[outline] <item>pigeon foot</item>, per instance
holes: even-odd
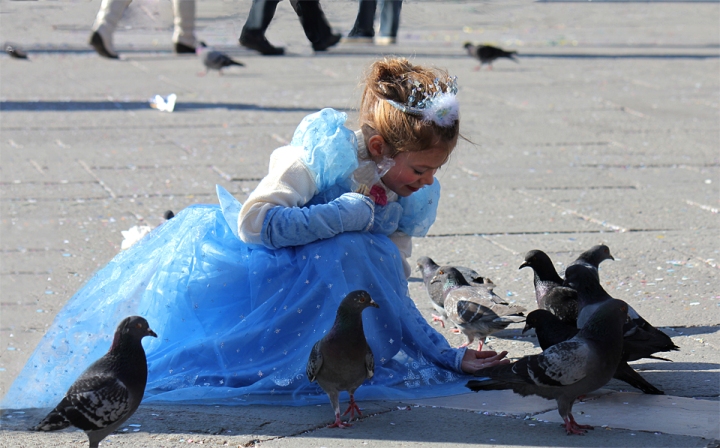
[[[348,415],[346,414],[350,413],[349,421],[350,420],[354,417],[354,413],[357,411],[357,416],[362,416],[361,410],[357,404],[354,399],[354,397],[351,393],[350,398],[348,409],[344,412],[343,416]]]
[[[568,435],[584,435],[586,432],[586,430],[592,430],[595,428],[590,425],[581,425],[576,422],[572,414],[568,414],[568,417],[563,418],[565,422],[564,426]]]
[[[433,322],[438,321],[441,323],[442,328],[445,328],[445,324],[443,318],[439,316],[433,314],[432,317]]]
[[[341,428],[352,427],[352,424],[348,423],[343,423],[340,418],[340,414],[338,412],[334,423],[328,425],[327,428],[336,428],[334,427]]]

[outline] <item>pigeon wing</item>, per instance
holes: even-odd
[[[322,366],[323,361],[323,357],[320,348],[322,340],[316,342],[311,351],[306,368],[306,374],[310,382],[314,382]]]
[[[367,379],[372,378],[374,375],[374,369],[375,365],[374,362],[374,357],[372,351],[368,345],[367,350],[367,352],[365,356],[365,365],[367,373]]]
[[[552,386],[556,387],[574,384],[587,376],[586,368],[591,354],[590,348],[587,343],[577,340],[570,340],[552,346],[541,354],[528,358],[526,376],[539,386]]]
[[[124,383],[115,377],[109,376],[82,377],[71,387],[58,408],[64,407],[63,411],[74,426],[86,431],[102,429],[125,417],[130,410],[130,394]]]

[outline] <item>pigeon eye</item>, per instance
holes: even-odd
[[[139,324],[136,324],[136,328],[140,328],[138,329],[142,328],[142,324],[141,323],[137,323]]]
[[[359,299],[359,301],[360,303],[364,303],[365,302],[365,298],[363,297]]]

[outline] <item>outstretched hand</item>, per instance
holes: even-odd
[[[478,351],[471,349],[467,349],[464,355],[461,366],[463,371],[471,374],[478,370],[497,365],[510,363],[510,360],[504,359],[508,352],[503,350],[500,354],[494,351]]]

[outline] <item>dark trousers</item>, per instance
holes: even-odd
[[[332,34],[332,30],[320,5],[319,0],[289,0],[292,6],[298,16],[306,36],[311,43],[315,43],[323,40]],[[281,0],[254,0],[242,31],[243,34],[250,33],[256,33],[264,35],[268,27],[274,16],[277,5]]]
[[[377,5],[377,0],[359,0],[359,8],[355,23],[348,36],[365,36],[370,37],[374,36],[374,22]],[[382,3],[380,17],[380,35],[386,37],[396,37],[399,28],[400,14],[402,6],[402,0],[385,0],[380,3]]]

